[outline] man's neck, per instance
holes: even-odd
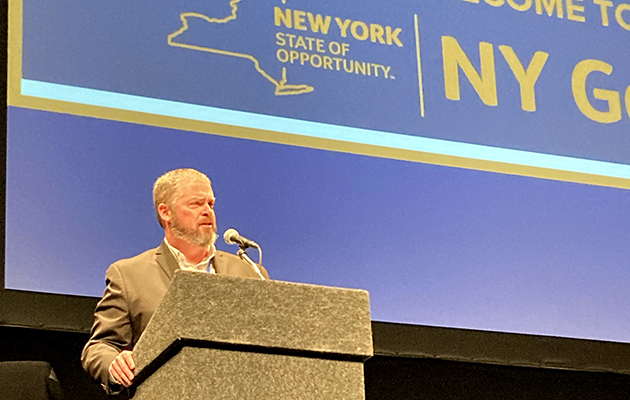
[[[202,247],[185,241],[167,233],[166,238],[169,244],[181,252],[185,257],[187,261],[193,264],[197,264],[204,260],[209,254],[209,249],[206,247]]]

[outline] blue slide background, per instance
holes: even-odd
[[[630,191],[475,171],[237,139],[10,107],[8,115],[6,281],[7,288],[58,293],[100,296],[104,288],[104,271],[111,262],[157,246],[163,235],[152,210],[151,188],[156,177],[169,169],[186,166],[202,170],[211,177],[218,198],[217,209],[220,232],[231,226],[262,244],[266,266],[274,279],[368,289],[370,293],[373,320],[598,339],[630,342],[630,290],[629,247]],[[235,251],[222,243],[218,248]]]
[[[155,218],[151,197],[152,184],[159,175],[173,168],[194,167],[208,174],[214,182],[220,231],[233,227],[264,246],[264,263],[274,279],[370,290],[373,320],[630,342],[630,245],[630,191],[393,160],[11,107],[8,111],[6,240],[6,287],[13,289],[100,297],[104,289],[104,272],[110,263],[157,246],[164,235]],[[221,26],[191,19],[189,30],[177,38],[180,42],[253,54],[277,80],[285,66],[289,84],[310,84],[316,89],[307,95],[275,96],[273,85],[254,70],[251,60],[169,46],[166,37],[181,27],[180,13],[191,11],[222,17],[230,14],[229,1],[100,2],[51,0],[23,3],[22,74],[9,83],[22,82],[24,105],[32,97],[56,99],[50,91],[79,88],[97,104],[104,92],[128,94],[130,99],[157,99],[253,114],[279,117],[272,121],[313,121],[321,127],[349,127],[419,137],[630,165],[630,105],[622,105],[622,120],[611,124],[594,123],[578,110],[571,91],[571,71],[583,59],[598,59],[613,65],[613,74],[592,73],[586,83],[589,100],[601,111],[607,104],[592,97],[594,87],[622,93],[630,82],[628,35],[610,13],[610,26],[602,27],[599,7],[590,1],[574,2],[585,7],[585,23],[528,12],[462,0],[344,1],[332,0],[240,1],[237,19]],[[391,65],[392,80],[280,63],[276,57],[276,32],[299,34],[350,44],[348,59]],[[495,54],[499,106],[487,107],[460,71],[461,101],[445,99],[441,38],[454,36],[479,71],[479,42],[492,43]],[[329,36],[274,26],[274,6],[402,28],[402,48],[341,37],[333,22]],[[521,110],[519,86],[497,46],[510,45],[526,66],[536,51],[549,52],[549,59],[536,85],[537,112]],[[413,15],[418,15],[427,116],[421,117]],[[236,250],[220,242],[219,249]]]
[[[198,0],[159,3],[143,0],[122,3],[90,2],[79,0],[51,0],[24,3],[24,52],[23,75],[25,79],[133,95],[365,129],[624,164],[630,164],[630,115],[623,105],[622,120],[612,124],[597,123],[584,116],[576,106],[571,89],[571,73],[580,60],[597,59],[614,66],[611,77],[599,72],[590,73],[586,88],[594,108],[604,111],[607,103],[592,97],[594,87],[623,93],[630,82],[630,61],[627,45],[630,32],[618,25],[611,10],[609,27],[602,26],[600,7],[589,1],[579,2],[586,23],[568,20],[565,9],[564,19],[537,14],[533,5],[526,13],[514,10],[506,3],[500,8],[458,0],[406,0],[393,3],[380,1],[296,0],[264,2],[245,0],[238,3],[237,19],[225,24],[210,23],[198,18],[189,18],[189,29],[175,40],[188,44],[244,53],[257,57],[263,69],[280,80],[282,66],[287,68],[288,83],[313,85],[313,93],[291,96],[273,96],[274,86],[257,73],[249,60],[168,46],[167,36],[182,27],[179,13],[192,11],[213,17],[227,17],[231,12],[227,0],[212,3]],[[295,64],[284,64],[276,59],[276,32],[348,43],[350,50],[345,58],[390,66],[395,79],[375,78]],[[498,107],[486,106],[460,71],[461,101],[452,101],[445,98],[441,37],[454,36],[479,72],[479,42],[493,44],[497,77]],[[510,45],[526,68],[536,51],[548,52],[550,56],[536,84],[537,112],[526,112],[521,109],[520,88],[498,46]],[[401,48],[340,36],[334,17],[400,28]],[[329,35],[274,26],[275,6],[333,17]],[[418,15],[423,65],[426,117],[421,117],[413,15]]]

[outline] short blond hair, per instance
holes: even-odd
[[[175,204],[181,195],[180,187],[184,184],[194,182],[204,182],[211,183],[209,178],[204,174],[194,169],[186,168],[169,171],[157,179],[153,188],[153,198],[157,220],[164,229],[165,225],[158,210],[158,206],[163,203],[174,209]]]

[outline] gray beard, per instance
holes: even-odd
[[[216,242],[217,238],[216,231],[213,226],[213,229],[210,235],[205,235],[196,230],[185,228],[180,225],[178,220],[174,218],[171,223],[170,227],[172,232],[175,237],[184,241],[191,244],[201,247],[208,247]]]

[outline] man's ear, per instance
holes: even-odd
[[[160,203],[157,209],[159,214],[161,218],[165,224],[171,220],[172,216],[170,207],[164,203]]]

